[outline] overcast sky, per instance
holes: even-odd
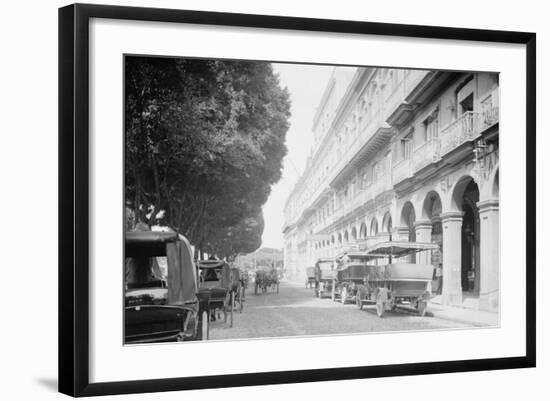
[[[264,232],[262,238],[262,247],[283,248],[282,226],[284,221],[283,210],[285,202],[300,174],[304,168],[313,139],[313,135],[311,129],[314,115],[333,68],[332,66],[324,66],[289,64],[274,64],[274,71],[279,74],[281,85],[288,88],[291,100],[291,110],[290,127],[287,133],[286,141],[288,152],[284,160],[282,178],[272,189],[271,195],[263,208],[265,224]]]

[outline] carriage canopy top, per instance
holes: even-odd
[[[126,268],[126,278],[137,276],[135,270],[141,268],[147,270],[158,270],[156,257],[166,257],[167,269],[167,304],[172,305],[182,305],[194,302],[198,286],[195,267],[192,256],[193,252],[190,244],[186,238],[180,234],[173,232],[138,231],[134,232],[127,232],[125,236],[125,255],[127,259]],[[153,271],[155,277],[159,275]]]
[[[197,262],[198,268],[206,272],[210,271],[211,273],[206,273],[204,277],[205,281],[219,281],[221,288],[228,288],[231,283],[231,269],[229,265],[226,261],[222,260],[201,260]],[[218,275],[213,272],[218,271],[222,273]],[[213,279],[209,279],[210,276]]]

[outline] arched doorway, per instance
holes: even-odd
[[[463,218],[461,232],[461,272],[460,279],[462,291],[465,296],[479,296],[480,282],[480,241],[479,210],[477,204],[479,201],[479,189],[477,183],[470,177],[466,177],[457,183],[453,197],[454,205],[460,209],[463,213]]]
[[[424,200],[422,214],[422,220],[425,220],[431,223],[431,227],[430,242],[437,244],[440,248],[431,252],[431,260],[429,261],[435,268],[435,274],[434,281],[432,285],[432,290],[437,294],[442,294],[443,272],[443,233],[441,220],[442,204],[439,194],[435,191],[430,191],[426,196]]]
[[[351,231],[351,237],[353,241],[356,241],[357,239],[357,231],[355,227],[353,227]]]
[[[441,215],[442,207],[441,199],[438,193],[434,191],[430,191],[426,196],[423,205],[423,218],[431,222],[432,226],[431,238],[431,242],[437,243],[441,250],[442,244],[442,227],[440,215]]]
[[[371,220],[370,229],[370,236],[375,236],[378,232],[378,223],[375,217]]]
[[[416,215],[412,203],[408,201],[404,204],[401,215],[401,225],[408,227],[408,235],[407,240],[410,242],[416,242],[416,233],[414,228],[414,224],[416,219]]]
[[[382,228],[383,232],[389,233],[391,239],[392,221],[392,220],[390,212],[386,212],[383,218],[382,224]]]
[[[359,236],[360,234],[360,239],[365,239],[367,236],[367,225],[363,222],[360,227],[360,231]]]
[[[401,225],[408,227],[408,236],[406,240],[410,242],[416,242],[416,233],[414,225],[416,219],[416,215],[412,203],[408,201],[404,204],[401,215]],[[412,254],[408,258],[409,263],[416,263],[416,254]]]

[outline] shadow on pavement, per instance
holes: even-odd
[[[58,382],[57,378],[35,378],[36,382],[45,388],[51,391],[57,392],[58,390]]]

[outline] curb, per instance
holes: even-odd
[[[499,327],[499,317],[495,314],[494,316],[488,315],[486,319],[479,319],[457,316],[449,315],[449,309],[435,310],[433,308],[433,304],[428,307],[429,314],[430,312],[434,318],[435,317],[444,320],[451,321],[464,324],[470,324],[476,327]],[[470,312],[476,313],[479,311],[465,308],[450,308],[450,310],[458,310],[462,311],[467,314]],[[497,320],[494,323],[493,320]]]

